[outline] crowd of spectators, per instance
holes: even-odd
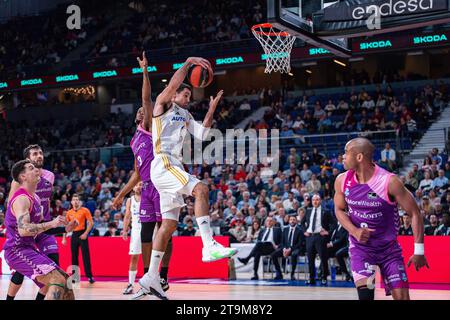
[[[252,37],[251,30],[252,25],[263,22],[263,17],[265,13],[263,6],[266,2],[259,0],[255,0],[243,2],[236,0],[224,2],[201,0],[196,0],[188,2],[181,2],[172,0],[159,3],[145,2],[143,6],[135,7],[131,16],[126,22],[111,30],[102,39],[98,40],[87,57],[89,59],[109,56],[108,65],[114,68],[123,64],[121,58],[124,54],[128,54],[134,58],[144,50],[170,48],[174,54],[184,46],[218,42],[235,41]]]
[[[449,182],[450,176],[450,160],[446,154],[440,153],[438,149],[434,148],[428,154],[421,165],[415,163],[412,169],[407,172],[406,176],[402,176],[401,179],[413,194],[423,216],[425,225],[425,235],[450,235],[450,186]],[[409,216],[403,214],[402,223],[399,233],[402,235],[412,235],[411,220]]]
[[[81,29],[77,29],[69,30],[66,25],[66,20],[68,16],[66,12],[67,5],[60,5],[55,9],[42,15],[25,17],[16,17],[0,26],[2,30],[0,34],[0,78],[4,79],[11,78],[24,78],[29,77],[40,69],[43,75],[48,70],[48,66],[58,64],[66,55],[79,46],[90,37],[107,24],[107,20],[105,15],[98,12],[98,10],[89,10],[91,7],[85,3],[89,1],[83,0],[77,3],[83,7],[81,18]],[[47,65],[47,69],[38,68],[43,65]]]

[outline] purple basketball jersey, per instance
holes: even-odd
[[[6,235],[6,240],[3,249],[6,250],[13,248],[22,247],[35,247],[35,240],[33,236],[29,236],[25,237],[20,236],[18,229],[17,220],[12,210],[13,204],[17,197],[24,195],[31,201],[30,216],[30,223],[40,223],[42,216],[42,209],[41,202],[38,196],[35,193],[34,197],[27,192],[24,188],[19,188],[12,196],[7,208],[5,217]]]
[[[137,167],[142,181],[146,182],[150,181],[150,174],[151,162],[154,158],[152,137],[151,133],[145,130],[139,125],[130,143],[134,156],[136,160]]]
[[[36,193],[41,200],[41,204],[43,208],[43,213],[44,221],[51,221],[50,206],[50,201],[52,194],[52,190],[55,177],[53,173],[45,169],[41,169],[41,178],[37,186]]]
[[[398,231],[400,218],[398,212],[397,203],[390,201],[388,194],[388,186],[390,178],[395,175],[375,165],[375,171],[371,179],[365,184],[358,183],[355,171],[351,170],[347,171],[345,177],[343,187],[343,191],[348,208],[350,219],[355,226],[376,229],[371,234],[369,240],[366,244],[361,244],[352,236],[349,237],[350,241],[350,247],[357,246],[378,249],[391,245],[396,242]]]

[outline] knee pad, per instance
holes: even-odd
[[[22,284],[24,279],[24,275],[20,274],[22,273],[16,272],[15,272],[12,277],[10,281],[16,285],[20,285]]]
[[[359,300],[366,300],[370,301],[374,300],[374,294],[375,290],[374,289],[370,289],[366,286],[365,285],[363,286],[357,287],[357,289]]]
[[[153,241],[153,236],[156,224],[156,222],[145,222],[141,223],[141,243],[149,243]]]
[[[55,253],[51,253],[51,254],[46,255],[59,266],[59,254]]]

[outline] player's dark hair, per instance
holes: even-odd
[[[31,161],[27,159],[23,160],[21,160],[15,163],[12,168],[11,171],[11,175],[15,181],[19,182],[20,183],[19,177],[25,170],[27,164],[31,163]]]
[[[42,149],[38,144],[34,144],[27,146],[23,151],[23,158],[25,159],[29,157],[30,155],[30,151],[34,149],[39,149],[43,150]]]
[[[192,94],[192,87],[189,85],[185,83],[182,83],[178,88],[176,91],[177,93],[181,93],[184,89],[188,89]]]

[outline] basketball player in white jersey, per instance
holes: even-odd
[[[186,109],[189,103],[192,92],[190,87],[182,83],[191,65],[199,65],[207,69],[211,69],[210,62],[202,58],[191,57],[187,59],[183,66],[174,74],[168,85],[157,97],[153,111],[152,131],[154,136],[153,143],[155,157],[151,165],[151,179],[160,195],[160,204],[162,216],[162,223],[153,242],[153,248],[149,270],[139,282],[143,290],[147,290],[160,299],[168,299],[161,287],[158,271],[160,263],[166,249],[167,244],[172,234],[176,229],[179,218],[180,209],[185,205],[183,195],[195,196],[195,213],[203,244],[202,261],[209,262],[230,257],[237,253],[237,249],[224,247],[213,239],[210,224],[208,197],[209,190],[207,185],[201,182],[194,176],[187,173],[184,169],[182,161],[182,150],[183,142],[188,131],[196,138],[201,140],[205,139],[212,124],[214,113],[223,93],[221,90],[215,98],[211,97],[209,109],[202,124],[196,122]]]
[[[123,239],[126,240],[128,239],[128,234],[130,223],[131,222],[130,251],[129,252],[130,257],[129,274],[129,281],[127,286],[123,293],[124,295],[133,294],[133,285],[135,281],[136,277],[139,258],[142,252],[141,239],[140,232],[141,234],[141,223],[139,218],[141,197],[142,186],[143,182],[141,180],[133,189],[134,194],[126,201],[126,208],[124,220],[123,235]]]

